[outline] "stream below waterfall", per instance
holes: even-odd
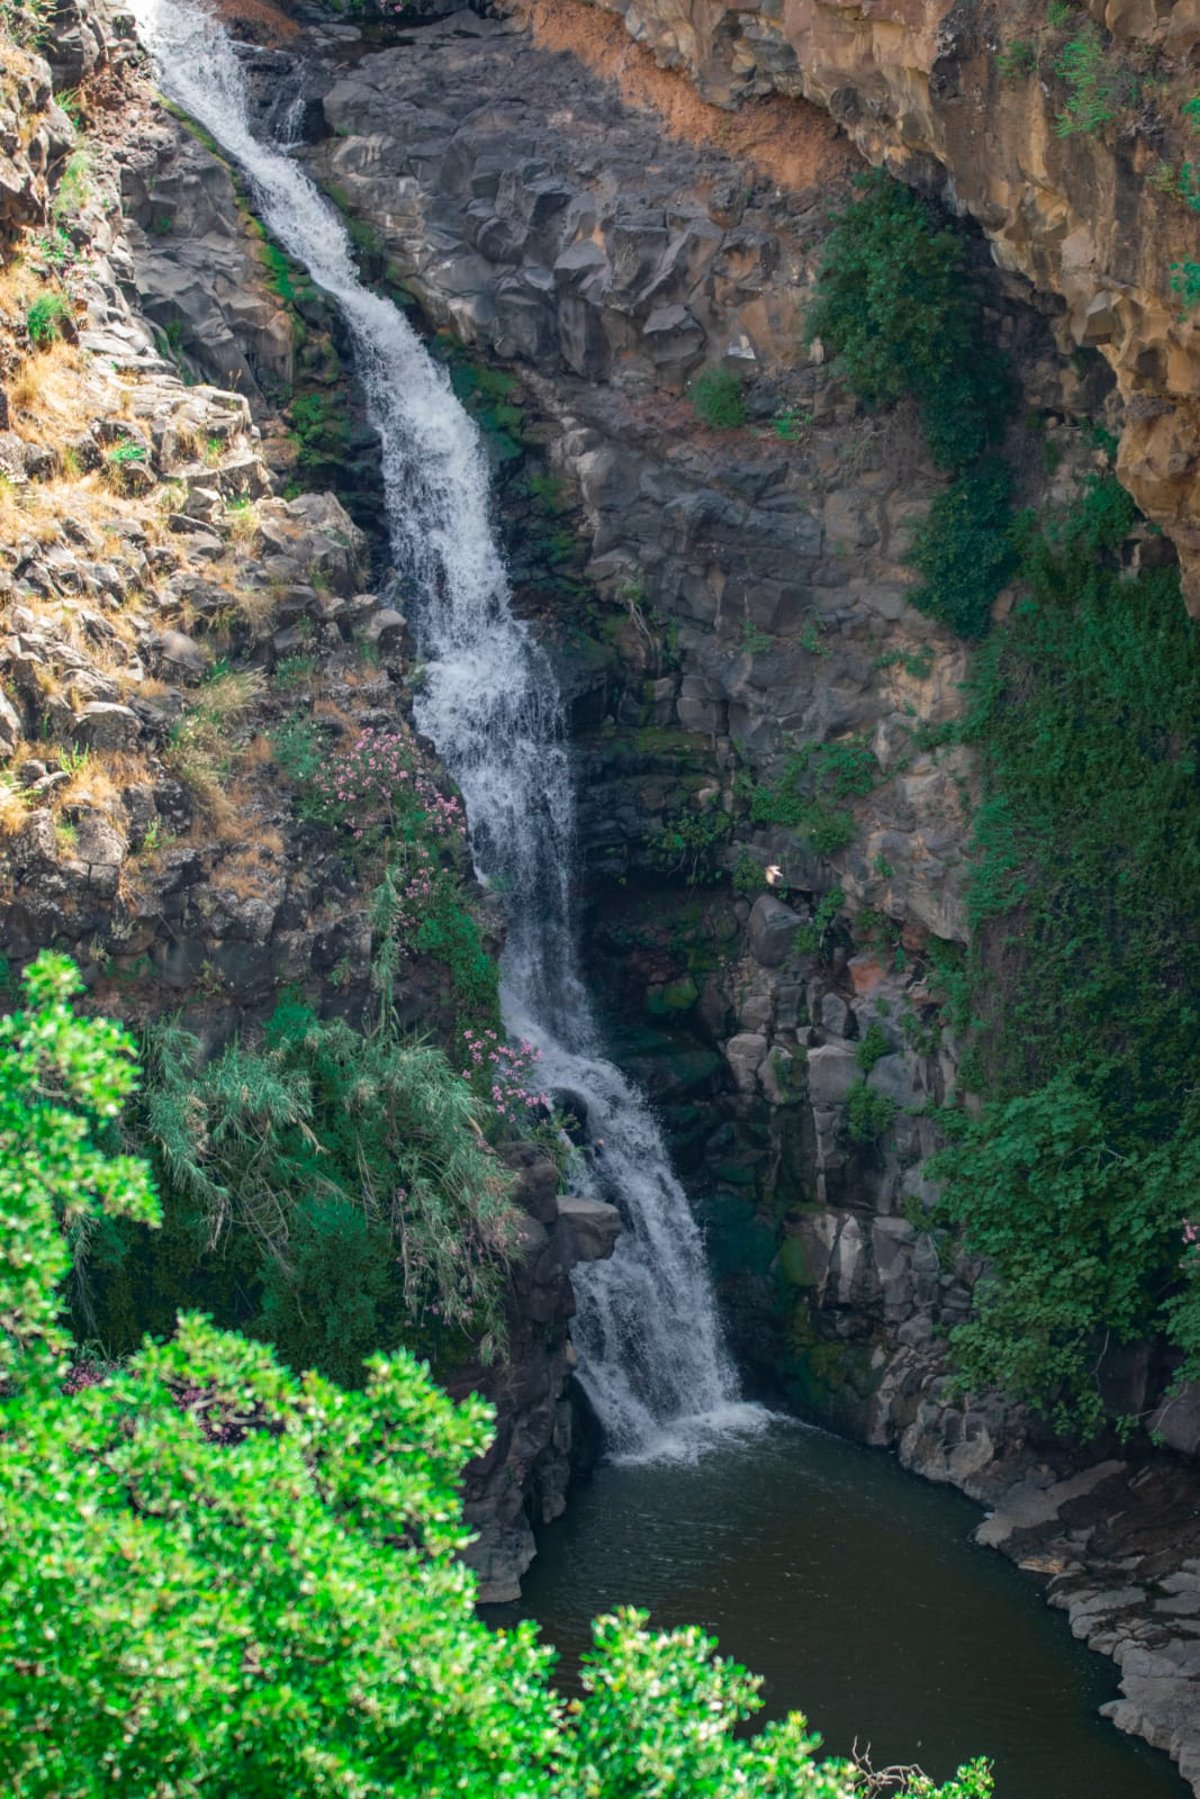
[[[995,1758],[997,1799],[1183,1799],[1188,1791],[1167,1757],[1118,1732],[1096,1712],[1117,1690],[1115,1668],[1071,1639],[1065,1617],[1046,1608],[1036,1580],[968,1540],[981,1514],[969,1499],[906,1474],[893,1458],[803,1426],[781,1423],[763,1436],[713,1451],[699,1469],[664,1463],[602,1465],[588,1484],[576,1490],[565,1518],[545,1531],[520,1604],[488,1609],[497,1623],[533,1617],[562,1654],[559,1683],[573,1691],[592,1616],[625,1602],[647,1607],[658,1626],[698,1623],[718,1637],[722,1648],[764,1676],[767,1717],[801,1708],[834,1753],[870,1745],[874,1765],[915,1761],[941,1780],[976,1752]]]

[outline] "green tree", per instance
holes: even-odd
[[[64,959],[44,955],[26,977],[27,1007],[0,1023],[0,1302],[5,1381],[0,1393],[0,1773],[13,1799],[99,1799],[99,1795],[402,1799],[711,1799],[734,1793],[794,1799],[850,1799],[860,1783],[851,1769],[818,1761],[799,1715],[743,1739],[733,1729],[758,1707],[757,1683],[696,1630],[654,1635],[631,1610],[598,1621],[579,1700],[562,1701],[548,1681],[553,1657],[530,1626],[492,1632],[474,1618],[474,1579],[456,1557],[466,1539],[456,1487],[464,1461],[486,1447],[491,1414],[477,1398],[455,1406],[408,1355],[373,1360],[366,1389],[354,1393],[280,1367],[270,1350],[187,1315],[169,1344],[146,1343],[124,1368],[75,1392],[64,1386],[68,1340],[57,1290],[69,1269],[71,1236],[111,1213],[155,1221],[156,1197],[145,1165],[106,1153],[104,1137],[137,1079],[129,1040],[118,1025],[75,1017],[69,1002],[79,980]],[[941,1790],[920,1779],[906,1789],[916,1799],[987,1799],[991,1777],[979,1762]]]

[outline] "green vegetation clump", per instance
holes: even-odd
[[[295,395],[289,407],[290,420],[299,448],[299,464],[304,470],[315,471],[332,464],[340,466],[348,453],[352,432],[352,423],[341,395],[315,391],[306,391]]]
[[[147,1041],[147,1091],[133,1123],[159,1174],[168,1227],[162,1237],[113,1240],[98,1255],[94,1295],[84,1302],[107,1349],[128,1350],[145,1329],[168,1330],[173,1309],[200,1292],[221,1318],[273,1343],[290,1367],[315,1367],[347,1387],[360,1384],[369,1354],[404,1343],[438,1358],[478,1341],[488,1360],[504,1345],[503,1288],[516,1240],[508,1172],[486,1146],[488,1110],[439,1048],[404,1039],[387,1006],[373,1025],[359,1031],[342,1020],[321,1020],[299,1000],[283,1000],[255,1040],[236,1042],[205,1065],[198,1042],[177,1026],[159,1026]]]
[[[988,629],[992,604],[1015,561],[1007,538],[1009,478],[995,450],[1003,431],[1011,393],[1002,361],[983,341],[979,306],[965,274],[961,236],[938,222],[924,201],[880,171],[859,179],[860,196],[839,216],[828,241],[816,305],[809,316],[808,331],[836,351],[844,377],[864,405],[880,408],[908,396],[916,401],[933,461],[957,477],[935,503],[916,543],[911,561],[925,579],[911,594],[912,603],[964,637],[981,637]]]
[[[1082,134],[1095,135],[1125,107],[1136,102],[1139,86],[1132,72],[1123,67],[1095,24],[1089,21],[1075,38],[1065,45],[1055,65],[1055,73],[1067,87],[1067,99],[1057,116],[1056,129],[1060,137]]]
[[[878,764],[869,747],[857,737],[836,743],[807,746],[787,758],[777,786],[755,785],[750,792],[750,814],[753,822],[781,826],[806,839],[819,855],[832,855],[853,841],[857,828],[853,814],[841,802],[870,793],[878,777]]]
[[[1017,559],[1009,537],[1011,481],[1007,469],[997,456],[988,456],[960,475],[933,503],[928,517],[918,532],[910,560],[924,580],[909,596],[913,605],[967,639],[983,638],[989,629],[993,601],[1015,569]]]
[[[889,1095],[871,1089],[864,1080],[852,1087],[847,1098],[847,1126],[851,1141],[862,1144],[873,1144],[881,1138],[893,1121],[896,1110],[895,1103]]]
[[[73,1247],[124,1219],[156,1224],[158,1201],[145,1163],[105,1153],[105,1141],[137,1079],[129,1039],[119,1025],[73,1015],[78,978],[63,957],[42,956],[26,977],[27,1007],[0,1022],[0,1428],[0,1775],[12,1794],[289,1794],[294,1799],[485,1799],[504,1791],[532,1799],[624,1799],[629,1794],[786,1793],[793,1799],[853,1799],[862,1782],[845,1764],[815,1762],[816,1743],[796,1713],[750,1737],[739,1727],[761,1707],[757,1682],[696,1629],[651,1634],[644,1614],[625,1610],[597,1621],[576,1697],[568,1702],[549,1685],[554,1658],[531,1624],[494,1631],[475,1616],[476,1581],[458,1558],[467,1541],[459,1491],[464,1464],[488,1449],[493,1414],[477,1397],[455,1406],[407,1353],[373,1359],[360,1392],[283,1368],[268,1349],[186,1314],[168,1343],[144,1342],[123,1367],[71,1366],[59,1288],[70,1277]],[[943,1789],[918,1776],[905,1780],[907,1799],[989,1799],[988,1766],[976,1761]]]
[[[864,1036],[857,1044],[855,1053],[857,1062],[864,1075],[868,1075],[876,1063],[891,1052],[891,1046],[885,1032],[878,1022],[873,1020]]]
[[[26,312],[25,324],[30,341],[36,347],[45,347],[61,336],[64,321],[70,317],[71,310],[69,302],[62,293],[47,291],[35,298]]]
[[[51,217],[55,224],[61,226],[80,212],[90,196],[90,158],[86,149],[78,148],[68,157],[58,181],[51,206]]]
[[[918,405],[931,454],[940,468],[962,470],[1000,437],[1008,402],[1008,384],[1001,362],[982,343],[980,309],[963,272],[963,242],[958,232],[939,222],[925,202],[886,174],[876,171],[858,178],[859,195],[838,216],[827,243],[816,304],[808,316],[808,334],[836,352],[841,372],[858,398],[870,409],[884,407],[910,395]]]
[[[1015,39],[1005,45],[997,57],[997,68],[1002,80],[1020,80],[1032,74],[1037,65],[1037,48],[1031,41],[1026,39]]]
[[[1195,929],[1195,899],[1200,873],[1200,644],[1184,610],[1174,569],[1124,575],[1118,553],[1136,512],[1115,478],[1097,479],[1072,517],[1045,528],[1027,516],[1016,534],[1029,598],[978,654],[966,734],[981,758],[983,795],[975,832],[969,1001],[976,1022],[973,1061],[987,1105],[941,1158],[946,1217],[994,1270],[974,1320],[955,1333],[956,1355],[966,1381],[1003,1387],[1069,1423],[1092,1428],[1103,1415],[1095,1368],[1104,1347],[1165,1329],[1182,1353],[1185,1373],[1200,1373],[1200,1284],[1185,1230],[1200,1171],[1200,945]]]
[[[741,380],[731,371],[720,369],[706,369],[691,382],[688,389],[688,397],[699,422],[712,429],[735,429],[745,424],[748,414]]]
[[[1193,261],[1172,264],[1171,290],[1180,297],[1185,315],[1190,313],[1200,306],[1200,262]]]
[[[652,866],[667,874],[682,873],[690,886],[715,877],[715,856],[730,834],[732,821],[728,813],[719,809],[695,813],[679,813],[646,838],[646,854]]]

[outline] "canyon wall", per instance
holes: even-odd
[[[1146,1462],[1103,1444],[1086,1464],[996,1394],[949,1398],[943,1333],[968,1315],[981,1267],[922,1224],[939,1105],[956,1095],[960,1051],[947,1015],[938,946],[966,936],[964,886],[975,775],[971,752],[940,740],[963,707],[964,646],[910,604],[912,536],[945,483],[928,459],[915,414],[863,415],[802,333],[830,221],[862,164],[807,101],[752,98],[734,118],[616,37],[613,22],[561,4],[514,23],[458,12],[364,58],[328,37],[306,62],[308,162],[356,225],[376,278],[438,330],[453,380],[489,441],[520,603],[557,658],[578,754],[585,952],[617,1057],[652,1095],[705,1226],[732,1338],[752,1382],[997,1507],[992,1539],[1049,1577],[1084,1633],[1127,1667],[1120,1719],[1192,1764],[1190,1637],[1171,1620],[1198,1551],[1166,1458],[1147,1497]],[[1105,462],[1093,428],[1122,429],[1128,408],[1091,339],[1065,355],[1061,303],[990,260],[980,239],[969,260],[993,351],[1008,353],[1022,390],[1006,449],[1024,503],[1066,507]],[[781,778],[795,749],[853,742],[870,749],[873,777],[850,801],[850,841],[821,854],[786,827],[755,824],[746,795]],[[733,430],[705,429],[684,394],[696,371],[718,362],[742,374],[749,417]],[[1106,1375],[1115,1409],[1153,1408],[1167,1371],[1145,1354],[1113,1361]],[[266,107],[286,82],[288,51],[267,45],[252,58]],[[1182,1449],[1194,1447],[1187,1405],[1160,1419]],[[1152,554],[1153,532],[1139,529],[1130,554]],[[1102,1516],[1105,1550],[1087,1551]]]
[[[979,222],[1000,268],[1019,271],[1040,290],[1061,298],[1060,343],[1098,348],[1116,374],[1125,407],[1118,469],[1142,510],[1170,533],[1179,549],[1189,607],[1200,612],[1200,351],[1195,314],[1173,290],[1173,270],[1197,259],[1197,212],[1187,199],[1197,139],[1182,108],[1195,96],[1200,13],[1194,4],[1136,0],[1087,0],[1092,24],[1111,33],[1088,89],[1093,129],[1070,117],[1070,87],[1059,72],[1066,45],[1088,35],[1081,10],[1071,9],[1053,26],[1040,0],[1000,4],[979,0],[774,0],[733,7],[711,0],[614,0],[627,32],[666,68],[684,70],[705,99],[734,110],[769,94],[802,97],[825,108],[867,157]]]

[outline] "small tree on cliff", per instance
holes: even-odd
[[[696,1630],[654,1636],[634,1611],[599,1620],[581,1699],[565,1703],[548,1684],[552,1656],[529,1626],[493,1633],[474,1618],[474,1581],[456,1557],[465,1540],[456,1486],[464,1462],[486,1446],[490,1414],[478,1399],[454,1406],[409,1355],[374,1359],[366,1391],[348,1393],[311,1374],[295,1378],[265,1348],[186,1316],[171,1344],[146,1344],[124,1369],[92,1385],[67,1378],[69,1345],[56,1292],[70,1268],[72,1240],[106,1212],[155,1222],[158,1201],[143,1163],[105,1153],[104,1138],[137,1080],[131,1042],[119,1025],[75,1016],[76,971],[62,957],[42,956],[26,977],[27,1008],[0,1022],[0,1777],[14,1799],[219,1795],[409,1799],[641,1799],[745,1794],[810,1799],[851,1799],[859,1779],[842,1765],[818,1763],[798,1715],[743,1741],[731,1733],[757,1707],[756,1682]],[[942,1799],[984,1799],[991,1782],[980,1764],[942,1790],[920,1779],[907,1792]]]

